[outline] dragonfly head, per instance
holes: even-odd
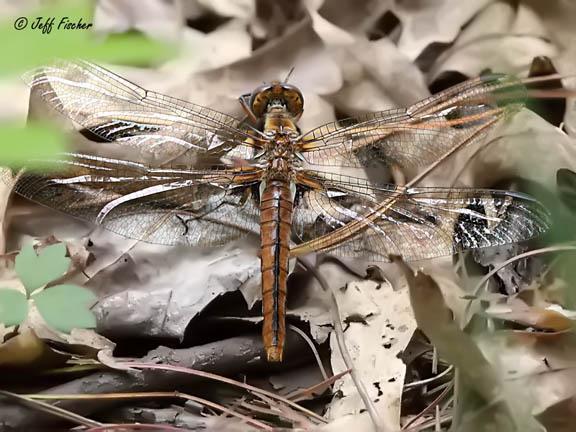
[[[303,97],[301,92],[296,86],[283,82],[275,82],[263,85],[255,89],[251,94],[249,104],[250,108],[256,117],[261,117],[266,113],[275,110],[284,110],[296,118],[300,117],[303,111]]]

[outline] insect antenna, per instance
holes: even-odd
[[[294,72],[295,66],[292,66],[286,76],[284,80],[282,81],[285,83],[287,83],[293,72]]]

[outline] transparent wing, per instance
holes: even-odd
[[[69,158],[53,162],[47,172],[26,173],[15,185],[14,191],[31,200],[79,218],[100,224],[106,228],[123,236],[148,242],[168,245],[183,244],[194,246],[207,246],[220,245],[241,237],[246,234],[259,232],[259,208],[250,195],[252,186],[257,184],[262,173],[251,169],[201,170],[152,168],[144,164],[84,154],[68,154]]]
[[[303,137],[300,151],[310,164],[324,166],[367,167],[376,160],[388,163],[395,163],[405,167],[428,165],[449,150],[464,142],[472,142],[486,133],[504,116],[519,109],[526,96],[526,89],[520,81],[501,75],[494,75],[470,80],[446,90],[405,109],[399,109],[368,114],[361,116],[323,125],[307,133]]]
[[[82,133],[88,131],[92,138],[134,148],[145,154],[152,154],[158,148],[167,155],[187,152],[188,157],[195,154],[221,150],[230,150],[235,147],[246,147],[252,136],[237,128],[239,124],[237,119],[219,112],[142,88],[100,66],[80,60],[78,61],[59,61],[49,66],[42,67],[27,73],[23,78],[30,85],[32,94],[37,94],[51,106],[61,112],[83,128]],[[246,153],[246,149],[238,155]]]
[[[463,250],[493,246],[522,241],[538,235],[547,230],[550,224],[549,214],[542,205],[527,195],[497,190],[454,188],[413,188],[405,189],[390,185],[375,186],[358,178],[318,172],[307,172],[308,177],[325,185],[323,190],[303,190],[298,194],[293,225],[294,233],[301,243],[291,248],[291,255],[296,256],[315,251],[322,251],[349,257],[362,257],[370,260],[387,261],[390,254],[401,255],[407,260],[418,260],[447,255]]]

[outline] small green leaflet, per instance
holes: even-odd
[[[7,326],[17,325],[26,319],[28,312],[28,298],[32,299],[39,312],[49,326],[59,331],[68,333],[75,328],[94,328],[96,324],[96,318],[90,308],[97,298],[90,290],[80,286],[65,284],[37,290],[65,273],[68,268],[70,260],[65,257],[66,247],[63,242],[43,248],[39,257],[31,245],[24,246],[16,258],[15,269],[26,290],[26,295],[14,289],[0,288],[0,322]]]
[[[38,257],[32,245],[25,245],[15,259],[15,269],[29,296],[35,290],[60,277],[65,274],[68,269],[70,260],[65,257],[66,251],[66,246],[62,243],[58,243],[47,247],[42,250]]]
[[[28,305],[26,296],[21,292],[15,289],[5,288],[0,288],[0,323],[1,323],[8,327],[21,324],[27,316],[28,310]]]
[[[72,285],[57,285],[43,290],[32,296],[35,304],[41,315],[49,326],[59,331],[68,333],[74,328],[94,328],[96,325],[96,320],[94,314],[89,308],[96,300],[96,296],[89,290],[83,287]]]

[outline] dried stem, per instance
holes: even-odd
[[[315,345],[306,334],[302,330],[295,326],[290,324],[288,328],[293,331],[300,335],[306,342],[310,347],[314,355],[320,371],[325,381],[329,379],[327,374],[318,352]]]

